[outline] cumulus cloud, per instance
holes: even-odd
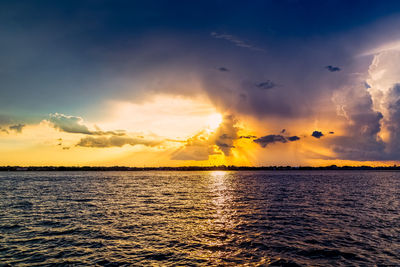
[[[211,36],[217,39],[223,39],[230,42],[239,47],[245,48],[257,51],[261,51],[263,52],[266,50],[257,47],[238,38],[232,35],[228,34],[222,34],[215,32],[211,32]]]
[[[314,132],[310,135],[312,136],[319,139],[320,138],[325,135],[321,132],[319,131],[312,131]]]
[[[84,123],[82,117],[72,116],[66,115],[58,113],[54,113],[49,115],[48,123],[49,121],[53,127],[61,131],[69,133],[85,134],[90,135],[109,135],[122,136],[126,134],[125,131],[117,130],[119,131],[101,131],[96,125],[96,131],[91,131]]]
[[[381,129],[381,121],[383,117],[381,112],[374,111],[371,96],[362,83],[358,85],[350,86],[343,88],[338,92],[336,92],[333,99],[337,106],[338,114],[347,120],[348,123],[345,129],[346,132],[341,136],[334,136],[329,142],[333,151],[336,153],[338,158],[354,160],[382,160],[386,158],[385,153],[385,144],[379,136]]]
[[[221,152],[226,156],[230,156],[232,148],[235,148],[234,143],[239,138],[238,133],[239,128],[236,125],[237,121],[233,115],[226,115],[216,131],[210,134],[209,135],[206,131],[202,131],[196,135],[188,139],[183,146],[176,151],[172,154],[171,159],[176,160],[207,160],[210,155],[221,154]]]
[[[282,143],[286,143],[287,141],[287,140],[284,136],[280,135],[267,135],[254,140],[252,141],[260,145],[264,148],[270,144],[276,143],[278,142]]]
[[[380,123],[380,132],[384,133],[384,139],[380,141],[385,142],[385,155],[381,155],[392,160],[400,160],[400,77],[400,68],[398,65],[400,58],[400,51],[397,49],[380,52],[375,55],[368,71],[369,76],[366,82],[369,86],[367,90],[370,96],[372,103],[372,108],[375,112],[379,112],[382,116]]]
[[[201,132],[192,137],[187,140],[184,145],[173,153],[172,152],[171,159],[174,160],[192,160],[199,161],[208,160],[210,155],[222,154],[217,149],[217,148],[211,141],[210,143],[209,137],[205,131],[201,131]]]
[[[214,142],[225,155],[229,157],[231,149],[235,146],[233,144],[236,139],[238,139],[238,130],[239,130],[235,125],[237,122],[233,115],[228,115],[224,116],[223,120],[219,127],[216,131],[213,139],[215,138]]]
[[[15,124],[17,125],[13,125],[9,126],[9,129],[16,132],[17,133],[21,133],[23,128],[27,125],[21,124]]]
[[[348,123],[345,134],[333,137],[330,143],[333,150],[337,155],[338,158],[356,160],[400,160],[400,67],[397,65],[400,60],[400,51],[396,49],[392,50],[388,49],[375,54],[368,70],[368,76],[366,81],[362,81],[357,85],[344,87],[336,92],[333,99],[337,107],[338,114],[346,119]]]
[[[80,117],[64,115],[65,114],[53,113],[55,114],[50,114],[49,117],[48,121],[53,125],[53,127],[61,131],[63,131],[69,133],[92,134],[92,133],[88,128],[87,126],[83,124],[83,119]]]
[[[329,65],[325,67],[328,71],[333,72],[337,72],[341,70],[341,68],[332,66],[333,65]]]
[[[76,146],[87,147],[101,148],[114,147],[121,147],[125,145],[132,145],[130,146],[141,145],[153,147],[159,145],[163,142],[160,140],[151,140],[143,138],[138,137],[122,136],[112,136],[108,137],[104,136],[96,137],[89,136],[82,138]]]

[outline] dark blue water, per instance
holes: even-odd
[[[7,265],[47,265],[60,264],[83,265],[153,265],[194,266],[198,265],[303,266],[343,266],[400,265],[400,172],[332,171],[277,172],[0,172],[0,263]]]

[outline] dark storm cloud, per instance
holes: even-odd
[[[325,67],[325,68],[331,72],[336,72],[342,70],[338,67],[336,67],[329,65]]]
[[[271,144],[279,142],[282,143],[286,143],[287,141],[285,137],[281,135],[267,135],[254,140],[252,141],[258,144],[264,148],[268,145]]]
[[[216,52],[211,60],[227,62],[235,71],[235,75],[218,75],[218,73],[201,71],[200,80],[203,88],[214,104],[224,111],[251,116],[258,119],[275,118],[289,119],[306,118],[322,110],[316,103],[321,103],[321,99],[329,100],[333,91],[348,82],[349,78],[343,71],[336,75],[322,74],[319,66],[328,60],[332,60],[331,55],[323,52],[326,48],[326,43],[313,44],[305,42],[298,42],[295,50],[285,50],[280,47],[270,47],[273,52],[254,56],[245,51],[235,54],[229,50]],[[347,61],[351,55],[340,46],[331,48],[342,57],[336,61]],[[323,107],[327,111],[335,113],[334,105]],[[278,90],[274,90],[279,86],[276,81],[284,81],[285,86]],[[206,61],[204,68],[209,69],[209,64],[218,64]],[[349,65],[348,70],[356,71]],[[318,53],[318,57],[314,57],[314,53]]]
[[[295,141],[299,140],[301,139],[297,136],[291,136],[287,138],[288,140],[292,142]]]
[[[325,135],[321,132],[319,131],[312,131],[314,132],[310,135],[312,136],[319,139],[321,137]]]
[[[266,81],[256,84],[256,86],[257,88],[266,90],[271,89],[277,86],[274,82],[270,80],[266,80]]]
[[[21,124],[17,124],[15,125],[9,126],[9,129],[16,132],[17,133],[21,133],[23,128],[27,125]]]
[[[385,123],[384,125],[388,132],[389,136],[386,145],[386,152],[392,155],[395,159],[400,159],[400,83],[395,83],[388,91],[385,100],[384,104],[387,112],[385,118],[384,117]]]

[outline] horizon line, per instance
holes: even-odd
[[[178,166],[174,167],[170,166],[148,167],[142,166],[144,167],[121,166],[115,165],[117,166],[50,166],[0,166],[0,171],[158,171],[156,170],[165,171],[210,171],[217,170],[215,171],[223,170],[229,171],[254,170],[400,170],[400,167],[395,164],[390,166],[371,166],[367,165],[353,166],[347,165],[339,166],[335,165],[319,166],[289,166],[291,165],[283,166],[244,166],[226,165],[204,166]]]

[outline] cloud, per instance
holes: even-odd
[[[92,135],[108,135],[123,136],[126,134],[125,131],[117,130],[119,131],[102,131],[95,125],[96,131],[92,131],[83,123],[83,119],[81,117],[65,115],[59,113],[49,114],[49,118],[48,120],[54,128],[64,132],[71,133],[83,134]]]
[[[208,160],[210,155],[222,154],[217,149],[217,148],[209,139],[207,135],[206,131],[201,131],[201,132],[190,138],[186,140],[185,145],[180,148],[173,153],[172,152],[171,159],[174,160],[192,160],[199,161]]]
[[[88,129],[88,127],[87,126],[83,124],[83,119],[80,117],[64,115],[65,114],[53,113],[55,114],[50,114],[49,117],[48,121],[53,125],[53,127],[61,131],[63,131],[69,133],[74,133],[87,134],[89,135],[93,133]]]
[[[264,148],[270,144],[276,143],[278,142],[282,143],[286,143],[287,141],[285,137],[281,135],[267,135],[254,140],[252,141],[260,145]]]
[[[270,80],[266,80],[266,81],[256,84],[256,86],[257,88],[266,90],[271,89],[277,86],[274,82]]]
[[[214,142],[224,154],[225,156],[229,156],[230,154],[231,148],[235,148],[233,144],[235,140],[239,138],[237,133],[239,129],[234,125],[238,122],[237,121],[233,115],[228,115],[224,116],[223,120],[219,127],[216,131],[214,135],[215,140],[214,141]]]
[[[216,144],[221,150],[224,149],[229,149],[230,152],[230,148],[235,148],[235,146],[233,145],[229,145],[229,144],[218,141],[217,140]]]
[[[16,133],[22,133],[22,129],[27,125],[24,124],[17,124],[13,125],[10,125],[8,128],[8,129],[0,127],[0,132],[7,133],[5,134],[10,134],[10,131],[14,131]]]
[[[188,139],[183,146],[176,151],[172,154],[171,159],[176,160],[208,160],[210,155],[222,154],[226,156],[230,156],[232,148],[235,148],[234,142],[241,137],[238,136],[238,128],[234,125],[238,122],[233,115],[226,115],[216,131],[210,134],[209,135],[206,131],[202,131],[194,136]]]
[[[247,135],[245,136],[239,136],[240,139],[244,138],[247,139],[252,139],[257,138],[257,136],[251,135]]]
[[[230,70],[224,67],[219,67],[218,70],[222,72],[229,72]]]
[[[321,132],[319,131],[313,131],[312,135],[310,136],[312,136],[319,139],[321,137],[325,135]]]
[[[295,141],[299,140],[301,139],[297,136],[291,136],[287,138],[288,140],[292,142]]]
[[[107,137],[103,136],[97,137],[89,136],[82,138],[76,146],[87,147],[101,148],[114,147],[121,147],[125,145],[129,145],[133,146],[137,145],[141,145],[153,147],[162,144],[163,141],[159,140],[150,140],[142,138],[137,137],[123,136],[113,136]]]
[[[242,52],[234,56],[223,53],[216,55],[218,61],[227,62],[235,71],[235,75],[220,75],[216,72],[199,71],[202,87],[214,105],[224,112],[240,115],[250,116],[255,119],[266,120],[280,118],[287,120],[308,118],[321,110],[320,104],[322,99],[329,102],[334,89],[348,82],[348,77],[337,79],[336,75],[321,75],[321,67],[310,67],[310,58],[316,61],[315,65],[320,66],[326,59],[327,54],[321,53],[321,58],[313,58],[313,54],[304,45],[299,48],[302,52],[300,56],[291,52],[279,54],[267,53],[251,58]],[[334,105],[327,105],[322,108],[328,113],[335,113]],[[277,81],[284,81],[285,86],[280,87]],[[209,69],[210,62],[206,62],[207,64],[205,68]],[[349,66],[349,71],[353,69]]]
[[[228,34],[222,34],[215,32],[211,32],[211,36],[217,39],[223,39],[230,42],[239,47],[245,48],[256,51],[260,51],[265,52],[265,50],[257,47],[242,40],[232,35]]]
[[[229,136],[229,135],[225,133],[223,134],[218,138],[223,139],[234,139],[234,137]]]
[[[80,117],[64,115],[65,114],[54,113],[56,114],[51,114],[48,120],[54,128],[58,129],[63,132],[80,134],[91,135],[81,138],[80,141],[75,145],[82,147],[104,148],[113,147],[121,147],[125,145],[129,145],[133,146],[137,145],[141,145],[153,147],[160,145],[165,141],[154,137],[150,138],[146,138],[142,136],[131,136],[124,131],[119,130],[117,131],[103,131],[97,126],[95,126],[96,131],[92,131],[83,123],[83,119]],[[59,139],[60,142],[59,145],[62,145],[61,140],[63,139]],[[65,147],[62,149],[70,149]]]
[[[341,68],[332,66],[333,65],[329,65],[325,67],[325,68],[331,72],[336,72],[341,70]]]
[[[21,124],[17,124],[15,125],[9,126],[9,129],[15,131],[17,133],[21,133],[23,128],[27,125]]]
[[[367,79],[351,86],[344,87],[336,91],[334,95],[333,100],[337,107],[338,115],[342,116],[347,122],[345,133],[341,136],[332,137],[329,143],[332,149],[336,154],[337,158],[355,160],[379,160],[383,161],[392,160],[400,160],[400,68],[398,64],[400,57],[400,51],[395,49],[382,51],[374,55],[373,59],[369,67]]]
[[[385,151],[385,144],[378,135],[381,130],[381,123],[383,116],[381,112],[373,110],[373,102],[371,96],[363,84],[359,84],[342,88],[336,92],[333,98],[334,103],[337,105],[338,115],[342,116],[347,122],[345,129],[345,133],[341,136],[332,137],[328,143],[337,156],[337,158],[355,160],[383,160],[389,158]]]
[[[0,127],[0,132],[5,132],[3,133],[9,134],[8,130]]]
[[[400,83],[396,83],[386,92],[385,101],[386,114],[385,119],[383,124],[386,130],[388,131],[389,135],[386,141],[388,146],[387,151],[392,154],[400,154],[400,95]]]

